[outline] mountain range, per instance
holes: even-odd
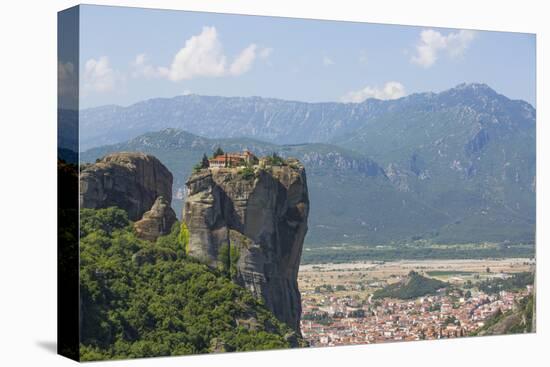
[[[88,149],[81,154],[81,161],[92,161],[108,153],[118,151],[142,151],[157,156],[174,174],[174,208],[180,212],[184,184],[194,165],[205,153],[210,154],[218,145],[227,151],[249,149],[259,155],[277,153],[298,158],[306,166],[311,204],[307,245],[325,245],[339,243],[383,243],[426,239],[439,242],[528,242],[534,240],[535,218],[536,136],[535,109],[526,102],[509,99],[483,84],[464,84],[440,93],[422,93],[387,101],[369,99],[362,103],[308,103],[260,98],[209,97],[193,95],[143,101],[129,107],[107,106],[83,110],[80,114],[81,149]]]

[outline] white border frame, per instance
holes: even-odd
[[[55,354],[56,322],[56,166],[56,12],[77,4],[73,1],[59,0],[13,1],[2,3],[0,26],[2,37],[1,73],[3,97],[0,154],[2,162],[2,177],[0,181],[2,237],[2,255],[0,259],[0,277],[2,284],[2,300],[0,304],[0,364],[8,366],[21,365],[67,365],[75,363]],[[550,276],[544,264],[548,263],[549,229],[542,224],[548,223],[548,189],[550,182],[548,170],[543,164],[549,156],[549,146],[542,143],[549,139],[549,129],[546,125],[550,96],[547,91],[550,81],[542,66],[550,64],[548,53],[550,30],[543,1],[433,0],[388,0],[372,2],[345,0],[322,1],[274,0],[233,0],[224,2],[213,0],[98,0],[93,4],[129,6],[352,21],[537,33],[537,174],[537,334],[342,347],[147,359],[117,362],[102,362],[97,365],[170,366],[298,366],[343,366],[347,364],[422,366],[541,366],[548,353],[550,309],[546,281]]]

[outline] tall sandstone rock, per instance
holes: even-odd
[[[292,327],[299,335],[300,331],[301,300],[297,282],[297,278],[304,238],[306,234],[309,205],[308,191],[304,167],[297,160],[292,160],[285,166],[276,166],[263,169],[256,169],[254,176],[244,174],[237,169],[221,169],[202,170],[192,175],[187,182],[188,194],[184,208],[183,217],[190,233],[189,254],[219,269],[225,269],[236,283],[248,289],[265,303],[278,319]]]
[[[172,187],[173,177],[169,170],[154,156],[136,152],[121,152],[107,155],[94,164],[84,166],[80,175],[80,207],[98,209],[116,206],[127,211],[129,218],[134,221],[140,220],[145,212],[150,210],[158,197],[162,196],[169,204],[172,199]]]
[[[134,227],[138,237],[152,242],[156,241],[158,237],[169,234],[173,225],[178,221],[175,213],[171,207],[169,202],[161,196],[159,196],[150,210],[144,213],[142,219],[134,223]]]

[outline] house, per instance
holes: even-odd
[[[224,153],[226,154],[216,156],[209,160],[209,165],[211,168],[238,167],[248,165],[254,165],[258,163],[258,159],[253,153],[248,150],[242,152],[230,153]]]

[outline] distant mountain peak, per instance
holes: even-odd
[[[484,83],[476,83],[478,82],[466,83],[466,82],[460,84],[453,88],[451,89],[464,90],[480,90],[493,91],[494,93],[494,90],[486,84]]]
[[[484,83],[462,83],[438,94],[441,96],[447,95],[466,96],[480,96],[490,98],[498,97],[507,99],[510,99],[502,95],[497,92],[491,87]]]

